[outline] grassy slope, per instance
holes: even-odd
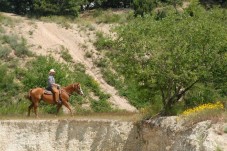
[[[109,96],[100,90],[99,86],[90,76],[86,75],[83,65],[74,63],[70,61],[70,56],[67,51],[62,51],[61,55],[63,59],[69,62],[67,65],[56,62],[53,58],[49,57],[39,57],[29,51],[29,49],[24,38],[18,36],[8,32],[8,30],[13,28],[17,21],[0,14],[0,59],[1,57],[0,66],[1,75],[0,82],[0,94],[4,97],[1,97],[0,102],[1,105],[0,110],[0,114],[3,115],[26,114],[29,101],[23,98],[24,96],[30,88],[38,86],[42,87],[46,87],[46,77],[48,72],[50,68],[55,67],[62,71],[61,74],[55,75],[60,84],[64,86],[79,81],[83,87],[84,90],[87,95],[83,98],[76,95],[71,97],[70,103],[75,107],[77,113],[98,112],[106,112],[113,111],[110,105],[107,101]],[[55,113],[55,107],[44,104],[46,103],[41,103],[40,113]],[[99,100],[94,100],[89,94],[93,93],[95,95]],[[82,104],[87,104],[91,107],[87,109],[82,108]],[[78,81],[74,81],[75,78]],[[61,80],[66,79],[67,76],[67,80]]]

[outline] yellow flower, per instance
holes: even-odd
[[[213,110],[220,109],[224,109],[224,105],[219,101],[215,103],[211,103],[203,104],[199,106],[189,109],[185,110],[182,114],[184,116],[192,115],[193,114],[207,110]]]

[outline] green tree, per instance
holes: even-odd
[[[155,21],[152,17],[142,18],[138,18],[132,21],[126,26],[119,28],[119,37],[116,44],[117,48],[115,58],[118,69],[126,78],[137,82],[138,87],[144,88],[148,90],[147,93],[160,96],[163,106],[162,114],[167,114],[182,97],[197,84],[203,84],[210,83],[211,85],[215,85],[215,81],[223,81],[227,72],[226,68],[223,68],[220,72],[218,69],[227,63],[226,53],[227,49],[227,34],[225,21],[225,13],[220,9],[205,11],[202,7],[197,6],[195,14],[192,18],[186,11],[183,15],[172,14],[159,21]],[[216,89],[218,88],[218,84],[216,83]]]

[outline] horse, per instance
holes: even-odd
[[[30,112],[33,107],[35,113],[37,119],[38,117],[37,109],[40,101],[42,100],[48,103],[49,104],[56,104],[56,103],[53,98],[53,94],[51,93],[46,93],[48,92],[44,88],[36,87],[38,88],[30,89],[31,90],[27,93],[29,94],[25,97],[31,101],[31,105],[28,108],[28,116],[30,116]],[[80,83],[73,83],[75,84],[71,84],[65,87],[63,87],[59,90],[60,92],[60,97],[61,103],[57,103],[57,113],[56,113],[57,115],[59,111],[63,104],[66,108],[68,108],[72,116],[73,114],[71,108],[69,104],[69,99],[71,95],[75,92],[79,94],[80,95],[84,95],[82,89],[80,85]]]

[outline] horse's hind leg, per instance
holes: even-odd
[[[28,116],[30,116],[30,112],[33,107],[34,107],[34,103],[32,101],[32,103],[28,108]]]
[[[69,110],[71,114],[72,116],[73,114],[71,108],[72,107],[70,107],[68,102],[63,101],[63,105],[67,107]]]
[[[38,117],[37,111],[38,107],[38,101],[34,103],[34,110],[36,117],[37,119]]]

